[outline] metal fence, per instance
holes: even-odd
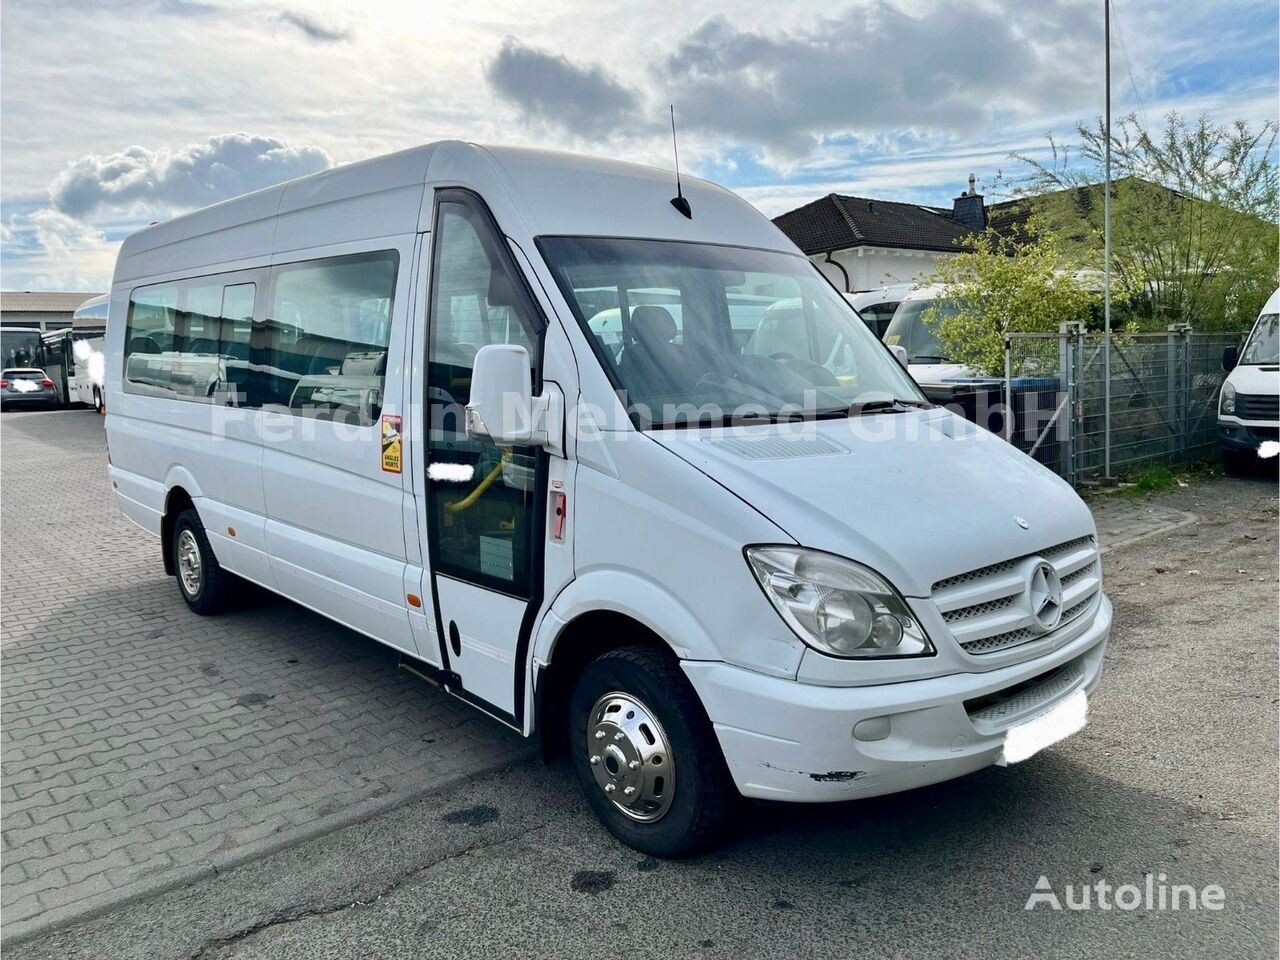
[[[1103,334],[1085,331],[1081,324],[1066,324],[1058,334],[1008,334],[1005,341],[1005,377],[948,384],[947,390],[926,390],[936,402],[944,403],[1005,438],[1073,484],[1086,483],[1104,476],[1106,397]],[[1113,333],[1111,351],[1111,472],[1120,476],[1148,466],[1204,458],[1217,453],[1216,412],[1219,391],[1225,375],[1222,366],[1223,350],[1239,342],[1237,334],[1201,334],[1186,326],[1172,326],[1164,333]]]
[[[1236,334],[1197,334],[1188,326],[1178,324],[1161,333],[1111,335],[1111,471],[1121,475],[1142,467],[1208,457],[1216,451],[1216,410],[1218,394],[1225,375],[1222,366],[1223,350],[1239,341]],[[1102,477],[1105,467],[1106,381],[1104,371],[1104,334],[1085,332],[1080,325],[1069,324],[1057,335],[1010,335],[1006,340],[1006,376],[1003,383],[1005,405],[1013,412],[1004,429],[1007,438],[1075,484]]]

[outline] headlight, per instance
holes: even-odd
[[[1236,407],[1236,390],[1229,381],[1224,383],[1221,390],[1220,413],[1226,415],[1234,415]]]
[[[898,592],[874,571],[847,559],[801,547],[767,546],[747,548],[746,555],[754,574],[774,608],[805,643],[823,653],[844,658],[873,658],[933,655],[934,648]]]

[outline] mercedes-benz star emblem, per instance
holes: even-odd
[[[1028,578],[1027,594],[1031,612],[1038,626],[1045,632],[1053,630],[1061,620],[1062,612],[1062,588],[1061,581],[1053,566],[1046,562],[1040,562],[1033,567]]]
[[[1014,518],[1015,521],[1021,529],[1029,529],[1029,523],[1027,520],[1020,516],[1015,515]]]

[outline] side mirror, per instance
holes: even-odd
[[[1223,370],[1229,372],[1235,368],[1238,364],[1239,354],[1239,348],[1233,345],[1224,349],[1222,359],[1222,366]]]
[[[908,369],[908,355],[905,347],[898,345],[891,345],[889,348],[891,352],[904,369]]]
[[[559,411],[558,396],[548,392],[538,397],[532,396],[529,352],[520,345],[493,344],[482,347],[477,353],[474,361],[470,397],[466,409],[465,424],[467,436],[474,439],[487,439],[502,447],[525,445],[559,447]]]

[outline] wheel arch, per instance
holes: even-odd
[[[673,645],[636,618],[615,610],[599,609],[585,612],[559,627],[547,660],[535,660],[533,728],[541,759],[548,761],[567,754],[566,726],[568,706],[576,682],[588,665],[609,651],[630,646],[648,646],[678,656]]]
[[[532,654],[532,706],[531,729],[544,760],[563,754],[565,710],[575,682],[585,666],[602,654],[622,646],[647,645],[665,649],[678,659],[718,660],[722,658],[709,632],[681,601],[660,584],[623,570],[595,570],[576,579],[555,599],[536,636]]]
[[[161,538],[163,561],[165,573],[170,576],[176,575],[171,544],[173,529],[178,515],[188,509],[195,509],[194,499],[182,485],[176,485],[169,488],[166,495],[164,511],[161,520]]]

